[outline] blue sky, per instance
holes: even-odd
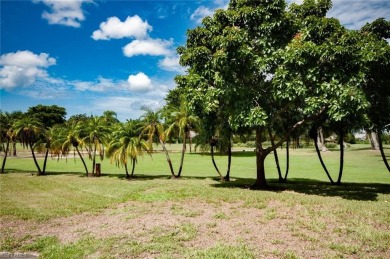
[[[138,118],[143,113],[140,109],[144,104],[155,110],[164,105],[164,98],[168,90],[175,86],[173,78],[185,70],[178,65],[177,47],[185,43],[187,29],[192,29],[199,25],[202,17],[209,15],[217,8],[226,8],[227,0],[201,1],[147,1],[57,0],[1,0],[0,90],[0,106],[2,111],[25,111],[30,107],[39,104],[50,105],[55,104],[66,108],[68,116],[81,113],[100,115],[106,110],[114,110],[121,121],[132,118]],[[340,19],[343,24],[351,29],[357,29],[381,16],[390,21],[390,0],[335,0],[328,15]],[[301,3],[300,0],[287,2]]]

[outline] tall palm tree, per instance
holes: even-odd
[[[196,116],[191,114],[186,101],[182,101],[179,109],[175,109],[171,114],[171,118],[173,119],[173,123],[169,127],[166,132],[166,136],[170,136],[174,129],[177,129],[179,137],[181,137],[183,143],[181,159],[179,168],[178,172],[176,176],[180,178],[183,166],[184,157],[186,150],[186,140],[190,137],[190,133],[192,130],[196,130],[200,128],[199,125],[199,118]]]
[[[79,132],[78,124],[81,122],[74,121],[74,122],[67,124],[60,134],[61,137],[60,137],[62,145],[61,146],[61,150],[62,154],[68,154],[73,146],[73,148],[76,151],[80,158],[83,164],[85,169],[86,175],[88,178],[88,169],[79,148],[82,148],[85,143],[84,142],[79,136],[78,130]]]
[[[45,171],[41,169],[37,161],[34,151],[35,146],[42,138],[45,134],[45,130],[43,126],[40,121],[35,118],[28,116],[27,116],[15,121],[13,127],[17,136],[23,145],[29,147],[31,151],[34,162],[38,170],[38,174],[41,175],[45,174]]]
[[[141,132],[140,136],[146,135],[150,144],[152,144],[154,139],[157,138],[157,140],[161,145],[165,153],[167,162],[169,166],[172,177],[175,177],[175,175],[170,157],[168,152],[165,146],[166,136],[165,130],[164,128],[164,124],[161,123],[160,118],[160,111],[154,111],[147,107],[143,107],[142,110],[146,111],[145,112],[141,117],[141,122],[143,126],[142,132]]]
[[[4,169],[5,167],[6,161],[9,151],[9,146],[11,141],[14,134],[14,132],[12,128],[12,121],[10,113],[6,112],[4,113],[0,111],[0,140],[2,144],[6,141],[6,146],[4,147],[3,145],[3,150],[5,154],[4,157],[2,164],[1,173],[4,173]]]
[[[141,139],[136,129],[136,125],[133,121],[129,121],[124,124],[117,125],[117,129],[113,131],[111,140],[108,146],[106,154],[109,157],[111,157],[111,162],[115,162],[117,166],[121,165],[125,167],[126,179],[133,177],[136,163],[138,156],[143,156],[143,152],[145,151],[150,155],[152,151],[152,147],[151,143],[143,139]],[[128,172],[128,158],[131,158],[132,167],[131,177]]]
[[[95,176],[96,156],[98,152],[101,160],[104,158],[104,145],[107,139],[109,131],[109,127],[106,123],[104,117],[95,116],[91,116],[87,121],[78,125],[78,131],[79,135],[82,139],[88,146],[88,150],[89,156],[93,163],[92,166],[92,175]]]

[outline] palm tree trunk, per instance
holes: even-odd
[[[180,164],[179,170],[177,176],[178,177],[182,176],[181,175],[182,170],[183,166],[184,158],[186,150],[186,135],[187,135],[185,132],[185,136],[183,138],[183,143],[182,152]]]
[[[344,159],[344,132],[341,128],[340,131],[339,136],[340,154],[340,163],[338,179],[336,183],[337,185],[341,185],[341,180],[343,171]]]
[[[96,155],[97,145],[95,142],[94,146],[93,159],[92,174],[92,176],[95,176],[95,172],[96,160]]]
[[[2,174],[6,172],[4,172],[7,156],[8,156],[9,146],[10,141],[8,138],[7,143],[5,150],[5,154],[2,164],[1,172]]]
[[[133,157],[132,162],[133,163],[132,168],[131,177],[135,176],[134,175],[136,161],[135,157],[134,159]]]
[[[381,133],[382,134],[380,130],[379,129],[377,134],[378,138],[378,142],[381,155],[385,165],[389,172],[390,172],[390,167],[385,154],[384,151],[382,143]]]
[[[46,167],[49,150],[50,149],[46,147],[46,151],[45,156],[43,167],[42,174],[45,174]]]
[[[84,166],[86,173],[87,178],[88,176],[88,169],[84,160],[78,148],[79,147],[75,147],[76,150]]]
[[[42,175],[42,172],[40,167],[38,163],[34,152],[32,143],[29,143],[30,148],[33,158],[35,164],[38,170],[38,175]]]
[[[16,141],[13,141],[13,156],[17,156],[16,145]]]
[[[165,144],[161,139],[160,142],[165,153],[167,161],[169,165],[172,177],[176,177],[176,176],[174,172],[171,160],[169,156],[169,154],[165,146]]]
[[[214,166],[214,167],[216,170],[222,181],[224,179],[217,166],[214,158],[214,145],[211,145],[211,154],[212,162]]]
[[[129,175],[128,170],[127,163],[124,163],[125,171],[126,175],[126,179],[129,179]]]
[[[228,163],[227,172],[224,178],[225,181],[230,181],[230,170],[231,166],[232,154],[232,149],[231,140],[229,140],[228,149]]]

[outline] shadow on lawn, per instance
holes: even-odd
[[[311,179],[301,178],[291,178],[285,183],[278,183],[276,179],[267,180],[270,187],[269,191],[281,192],[284,191],[292,191],[309,195],[325,196],[332,197],[338,197],[349,200],[372,201],[376,201],[379,194],[390,194],[390,184],[374,183],[353,183],[347,182],[340,185],[331,185],[330,183]],[[216,184],[211,185],[217,188],[249,188],[254,183],[254,179],[238,178],[230,182],[214,183]]]
[[[379,194],[390,194],[390,184],[376,183],[352,183],[348,182],[341,185],[332,185],[327,182],[304,178],[291,178],[285,183],[278,183],[277,179],[269,179],[268,182],[270,188],[264,191],[280,192],[287,191],[292,191],[303,194],[312,195],[334,197],[338,197],[349,200],[370,201],[376,201]],[[219,178],[213,176],[214,183],[210,186],[217,188],[237,188],[248,189],[253,185],[255,180],[250,178],[233,178],[232,181],[226,182],[220,182]],[[124,173],[103,173],[100,178],[116,178],[120,180],[137,181],[143,181],[161,179],[170,179],[171,175],[153,175],[135,174],[134,177],[127,180]],[[46,175],[73,175],[86,178],[85,173],[77,172],[47,172]],[[36,175],[37,171],[25,170],[21,170],[7,169],[7,173],[29,173]],[[208,177],[197,177],[185,176],[182,178],[176,179],[172,179],[172,181],[185,181],[186,179],[203,180]],[[100,177],[89,177],[92,179]]]

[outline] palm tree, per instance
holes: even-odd
[[[186,140],[190,137],[189,133],[193,130],[199,129],[199,118],[196,116],[191,114],[186,101],[183,100],[180,105],[179,109],[175,109],[171,114],[171,118],[173,119],[173,123],[169,127],[166,132],[166,136],[170,136],[174,129],[178,129],[178,135],[182,138],[183,144],[180,165],[178,172],[176,176],[180,178],[183,166],[184,157],[186,150]]]
[[[109,127],[106,123],[104,117],[91,116],[87,121],[78,125],[78,131],[79,135],[82,139],[88,146],[88,151],[90,159],[93,161],[92,168],[92,175],[95,176],[96,157],[97,151],[102,161],[104,157],[104,145],[108,135],[109,131]]]
[[[42,138],[45,134],[45,130],[42,124],[35,118],[28,116],[27,116],[15,121],[13,127],[17,136],[23,145],[29,147],[31,151],[34,162],[38,170],[38,174],[41,175],[45,174],[45,170],[41,170],[36,158],[34,151],[35,146]]]
[[[9,146],[12,139],[14,135],[14,132],[12,128],[12,121],[10,113],[6,112],[4,113],[0,111],[0,140],[2,144],[6,141],[6,147],[3,146],[3,150],[5,154],[4,157],[2,164],[1,173],[4,173],[4,169],[5,167],[6,161],[9,151]]]
[[[78,131],[78,125],[80,122],[73,121],[75,122],[70,123],[64,128],[60,134],[60,140],[62,144],[61,146],[61,150],[62,154],[67,154],[71,151],[70,150],[72,146],[79,156],[84,166],[86,173],[87,178],[88,176],[88,169],[79,148],[80,147],[82,148],[85,143],[84,142],[79,136]]]
[[[154,111],[147,107],[142,107],[142,108],[145,112],[141,117],[141,123],[143,124],[143,128],[141,133],[141,137],[144,135],[146,135],[150,144],[152,144],[154,139],[157,138],[157,140],[161,145],[166,156],[166,159],[168,163],[172,177],[175,177],[175,175],[170,157],[168,152],[165,146],[166,134],[164,129],[164,125],[161,123],[160,118],[160,111]]]
[[[145,151],[151,155],[152,147],[151,143],[143,139],[141,139],[136,129],[135,121],[128,121],[127,123],[118,125],[116,130],[114,130],[112,134],[112,138],[108,146],[106,154],[109,157],[111,157],[111,162],[115,162],[117,166],[122,165],[125,167],[126,179],[130,178],[128,171],[128,158],[130,158],[133,165],[131,175],[133,178],[136,163],[138,156],[143,156],[143,151]]]

